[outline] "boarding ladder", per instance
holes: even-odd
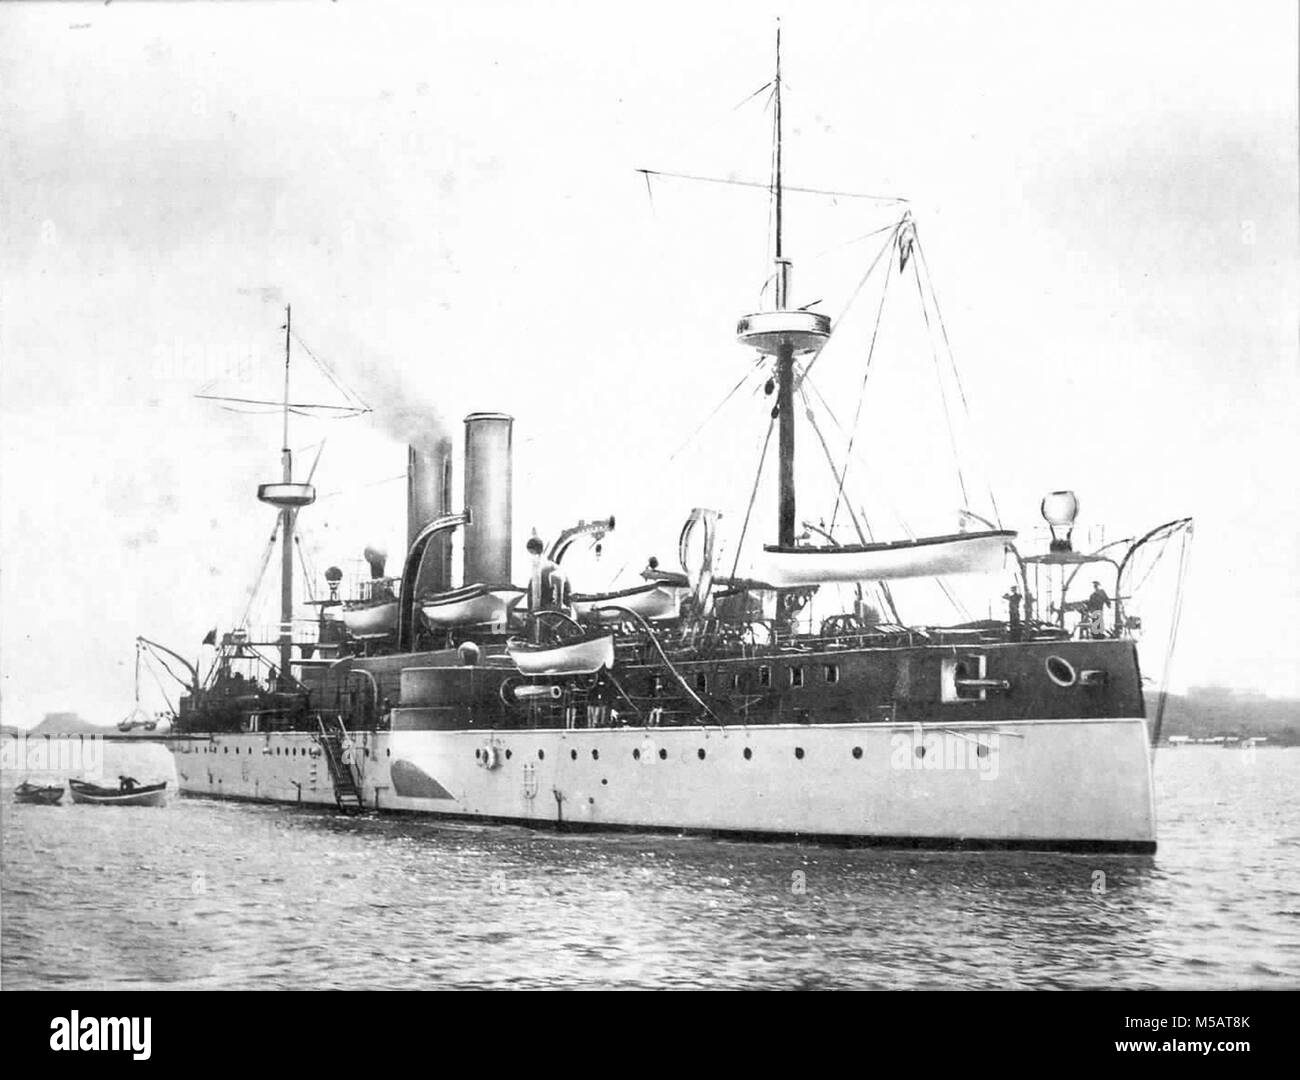
[[[321,714],[318,718],[319,732],[317,738],[330,773],[336,803],[342,812],[358,812],[363,809],[362,795],[359,772],[354,762],[355,746],[340,717]]]

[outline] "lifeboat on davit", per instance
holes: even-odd
[[[511,585],[499,585],[475,584],[425,597],[420,602],[420,609],[426,623],[433,628],[460,627],[474,625],[497,625],[506,621],[510,608],[524,596],[524,590]]]
[[[513,637],[507,644],[507,652],[519,671],[524,675],[539,676],[595,674],[603,668],[612,667],[614,660],[614,634],[602,633],[559,644],[535,644]]]
[[[597,594],[573,594],[570,599],[577,614],[582,618],[590,617],[602,607],[607,607],[631,611],[648,620],[659,620],[675,618],[679,615],[680,596],[683,590],[658,582],[651,582],[617,591]],[[619,614],[611,610],[610,615]]]
[[[762,578],[777,588],[876,580],[891,580],[960,574],[997,572],[1003,568],[1009,547],[1015,540],[1017,533],[1009,530],[992,530],[861,545],[827,546],[765,546],[761,570]]]

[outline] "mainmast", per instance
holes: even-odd
[[[775,380],[777,385],[778,463],[778,547],[793,547],[795,542],[796,506],[794,472],[795,442],[794,357],[817,352],[830,335],[830,320],[826,315],[787,308],[791,263],[784,255],[783,238],[783,133],[780,26],[778,22],[776,45],[776,71],[774,85],[774,166],[770,189],[774,205],[775,242],[774,251],[775,311],[747,315],[738,323],[737,336],[740,341],[775,359]]]
[[[281,602],[279,644],[279,668],[282,678],[289,676],[292,651],[293,582],[292,550],[295,519],[294,512],[286,505],[281,508]],[[284,397],[282,437],[282,481],[287,485],[292,483],[292,454],[288,439],[291,345],[291,304],[286,304],[284,382]]]
[[[292,457],[288,432],[291,349],[291,305],[286,305],[284,385],[282,443],[282,477],[281,482],[259,485],[258,499],[279,509],[281,541],[281,604],[279,636],[279,681],[282,688],[291,684],[293,597],[293,547],[297,510],[314,502],[316,489],[310,484],[293,482]]]

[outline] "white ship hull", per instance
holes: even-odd
[[[1155,820],[1146,725],[1142,719],[1036,720],[1000,723],[781,725],[731,727],[470,731],[402,730],[399,709],[395,731],[354,735],[365,806],[460,818],[523,822],[537,825],[685,831],[907,845],[1151,851],[1155,849]],[[334,806],[329,771],[312,736],[303,733],[218,735],[172,739],[183,794]]]

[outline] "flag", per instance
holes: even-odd
[[[217,630],[214,626],[203,638],[201,644],[204,645],[215,645],[216,641]]]

